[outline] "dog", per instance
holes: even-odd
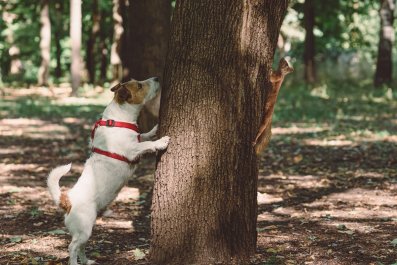
[[[91,235],[98,213],[102,212],[115,198],[128,179],[135,171],[139,158],[144,154],[166,149],[170,140],[167,135],[156,141],[150,141],[155,137],[157,130],[157,124],[149,133],[140,134],[136,125],[139,114],[145,103],[155,97],[160,88],[158,77],[154,77],[143,81],[132,80],[128,82],[119,84],[111,88],[114,93],[114,98],[104,111],[101,120],[96,122],[91,135],[91,140],[92,153],[86,162],[82,174],[72,189],[67,192],[60,192],[59,179],[71,170],[71,164],[58,167],[51,171],[47,180],[48,189],[56,205],[65,210],[65,224],[72,237],[69,247],[69,264],[78,265],[77,257],[82,264],[95,264],[95,261],[88,260],[85,253],[85,245]]]

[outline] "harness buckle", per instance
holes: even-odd
[[[115,125],[115,121],[110,119],[111,120],[106,120],[106,126],[109,127],[113,127]]]

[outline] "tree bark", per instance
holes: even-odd
[[[91,84],[95,83],[95,71],[96,67],[95,60],[96,41],[99,35],[100,29],[100,23],[101,17],[99,11],[98,0],[93,0],[92,5],[92,16],[93,22],[91,31],[89,37],[87,41],[87,51],[86,62],[88,73],[89,81]]]
[[[80,85],[81,79],[81,73],[82,69],[81,64],[81,56],[80,52],[81,46],[82,23],[81,4],[81,0],[71,0],[70,9],[70,26],[71,48],[72,49],[71,56],[71,75],[72,91],[72,95],[76,95],[78,89]]]
[[[266,96],[271,86],[269,76],[280,27],[287,8],[288,1],[264,0],[248,1],[228,0],[177,1],[172,23],[171,37],[164,75],[160,115],[160,135],[170,135],[171,141],[167,151],[159,159],[156,172],[152,208],[152,230],[151,259],[153,264],[245,264],[256,249],[257,189],[257,159],[252,143],[260,123],[262,111]]]
[[[381,0],[380,17],[381,23],[381,27],[379,37],[378,55],[377,60],[376,71],[374,81],[375,86],[379,86],[383,84],[389,84],[392,80],[392,51],[394,40],[394,30],[393,26],[394,20],[394,13],[395,5],[394,0]]]
[[[40,39],[41,59],[41,65],[38,72],[38,84],[44,86],[48,85],[49,68],[50,60],[51,38],[51,25],[49,13],[49,0],[42,0],[42,5],[40,17],[41,28],[40,32],[40,36],[41,40]]]
[[[304,76],[306,83],[314,83],[316,79],[316,75],[315,60],[314,58],[315,54],[315,39],[314,32],[315,18],[314,5],[313,0],[305,0],[304,7],[304,22],[306,33],[305,37],[304,50],[304,65],[305,63]]]

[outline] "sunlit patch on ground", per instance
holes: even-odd
[[[310,124],[298,124],[294,123],[289,127],[276,127],[272,128],[272,134],[275,136],[279,135],[292,134],[311,134],[329,131],[330,129],[329,125],[325,124],[324,124],[320,126],[319,125],[313,126]]]
[[[20,118],[18,119],[4,119],[0,120],[0,128],[1,136],[11,136],[16,137],[21,136],[28,137],[34,139],[50,139],[48,138],[57,139],[65,139],[69,134],[69,130],[66,126],[62,126],[58,124],[36,119],[28,119]]]

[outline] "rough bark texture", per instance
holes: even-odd
[[[379,38],[378,54],[376,70],[374,81],[375,86],[379,86],[383,84],[389,84],[392,80],[392,51],[394,40],[394,30],[393,26],[394,20],[394,13],[395,5],[394,0],[381,0],[381,7],[380,12],[381,26]]]
[[[305,68],[304,73],[305,81],[308,83],[314,83],[316,79],[315,58],[314,60],[315,52],[315,41],[314,32],[315,18],[314,5],[313,0],[305,0],[304,7],[304,22],[306,34],[305,36],[304,51],[304,60]]]
[[[41,27],[40,34],[40,41],[41,61],[41,65],[38,72],[38,85],[48,85],[49,68],[50,60],[51,38],[51,26],[49,12],[49,0],[43,0],[41,9],[40,18]]]
[[[130,0],[128,9],[129,15],[128,19],[129,31],[128,41],[125,46],[128,62],[123,80],[125,81],[131,78],[141,80],[156,76],[162,79],[163,72],[169,37],[171,16],[171,0]],[[157,109],[153,108],[149,111],[146,107],[142,112],[138,121],[140,128],[144,131],[150,130],[157,122],[160,97],[158,97],[151,103],[147,106],[157,106]]]
[[[166,62],[160,112],[160,135],[170,135],[171,141],[166,153],[161,156],[156,173],[152,209],[152,234],[151,257],[153,264],[244,264],[255,251],[256,244],[257,192],[257,162],[255,153],[251,143],[254,138],[261,120],[262,108],[266,94],[271,85],[269,75],[281,23],[286,11],[288,1],[264,0],[246,1],[228,0],[178,1],[173,17],[170,46]]]
[[[100,23],[101,17],[99,11],[98,0],[93,0],[92,5],[92,16],[93,22],[91,30],[89,37],[87,41],[86,67],[88,71],[89,82],[94,84],[95,80],[96,58],[95,59],[96,49],[96,42],[99,35],[100,29]]]
[[[72,94],[76,94],[81,82],[81,73],[82,69],[81,64],[81,56],[80,52],[81,48],[81,39],[82,23],[81,4],[81,0],[71,0],[70,9],[71,16],[70,17],[70,26],[71,48],[72,49],[71,56],[71,76],[72,90]]]

